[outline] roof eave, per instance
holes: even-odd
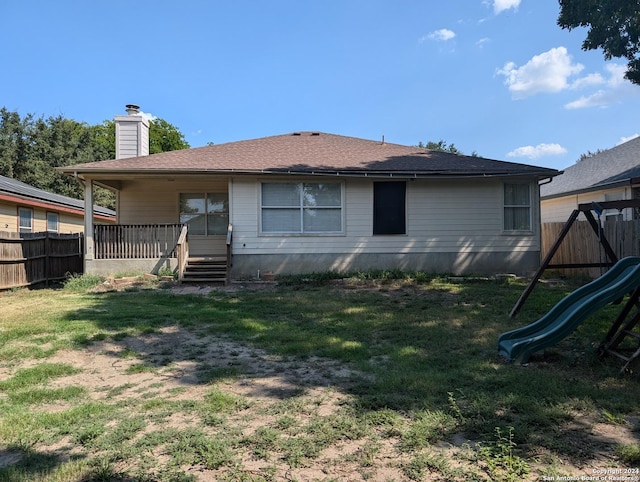
[[[339,177],[418,178],[479,178],[502,177],[535,177],[540,179],[553,177],[561,173],[555,170],[525,171],[497,171],[493,172],[473,171],[453,171],[449,170],[427,171],[397,171],[346,169],[329,170],[325,169],[317,169],[301,170],[284,168],[255,170],[249,169],[145,169],[127,170],[99,169],[69,170],[62,168],[57,168],[62,173],[83,179],[97,175],[101,177],[107,174],[117,176],[166,176],[216,174],[229,175],[285,175]]]
[[[547,200],[560,198],[568,196],[576,195],[616,188],[630,186],[640,183],[640,178],[634,178],[632,179],[626,179],[612,183],[598,184],[583,188],[541,196],[541,200]]]

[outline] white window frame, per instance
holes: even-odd
[[[503,213],[503,232],[510,234],[524,233],[529,234],[533,232],[533,190],[530,182],[505,182],[502,187]],[[506,226],[506,215],[507,209],[521,209],[526,207],[528,210],[528,229],[508,229]],[[506,188],[511,185],[526,185],[528,188],[528,205],[512,204],[508,204],[505,202],[506,194]]]
[[[46,214],[46,222],[47,232],[58,233],[59,231],[59,215],[57,212],[49,211]],[[55,228],[52,229],[49,225],[53,223],[55,223]]]
[[[230,213],[228,193],[213,191],[209,191],[205,192],[201,191],[184,191],[179,193],[178,198],[179,212],[178,214],[179,220],[182,224],[182,215],[186,213],[181,212],[180,205],[180,200],[182,195],[199,195],[204,202],[204,213],[198,213],[204,215],[204,222],[205,234],[189,234],[192,236],[211,237],[218,236],[226,236],[226,233],[211,234],[208,232],[209,228],[209,217],[217,215],[226,215],[227,221],[227,229],[228,229]],[[226,211],[214,212],[212,213],[208,212],[208,204],[210,195],[219,195],[224,193],[227,197]],[[184,224],[187,225],[186,221]]]
[[[32,208],[20,207],[18,209],[18,232],[23,233],[32,233],[34,224],[34,213]],[[26,219],[26,216],[23,217],[23,213],[26,214],[28,213],[29,222],[29,226],[23,226],[22,223],[23,219]]]
[[[280,236],[284,235],[291,236],[327,236],[344,235],[345,197],[345,193],[344,182],[334,181],[314,181],[309,180],[305,181],[264,181],[260,183],[259,195],[259,233],[263,236]],[[267,209],[298,209],[300,212],[300,231],[265,231],[263,223],[263,212]],[[339,185],[340,189],[340,206],[305,206],[302,194],[304,185],[312,185],[314,184],[328,184]],[[299,186],[300,197],[298,206],[263,206],[263,186],[267,184],[289,184]],[[340,210],[340,230],[336,231],[305,231],[304,226],[304,212],[311,209],[320,210],[325,209]]]

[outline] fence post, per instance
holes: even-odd
[[[49,232],[47,231],[45,232],[44,249],[44,262],[45,266],[44,267],[45,283],[47,287],[49,286],[50,274],[50,250],[51,252]]]

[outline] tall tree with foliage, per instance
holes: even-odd
[[[10,112],[4,107],[0,109],[0,175],[18,179],[22,176],[22,170],[27,166],[28,160],[28,148],[33,119],[33,115],[27,115],[23,120],[17,112]]]
[[[558,25],[564,29],[570,30],[579,27],[589,27],[587,35],[582,45],[583,50],[602,49],[606,60],[614,58],[625,58],[628,62],[625,77],[633,83],[640,84],[640,3],[636,0],[559,0],[560,6],[560,13],[558,19]]]
[[[424,149],[443,152],[446,152],[459,155],[466,155],[454,146],[453,142],[449,144],[445,141],[441,140],[437,142],[431,140],[425,144],[423,142],[419,142],[417,147]],[[478,152],[474,151],[469,155],[472,157],[479,157]]]
[[[149,133],[149,153],[151,154],[191,148],[185,139],[183,134],[174,126],[162,118],[155,118],[150,122]]]
[[[58,173],[54,168],[72,164],[84,163],[115,158],[115,122],[106,120],[101,124],[93,126],[62,117],[36,118],[32,113],[22,117],[16,112],[12,112],[3,107],[0,111],[0,175],[12,178],[51,192],[81,199],[84,194],[79,184],[68,176]],[[150,154],[190,147],[182,133],[175,127],[163,119],[156,119],[150,122]],[[115,201],[112,193],[102,189],[96,189],[95,193],[96,203],[106,207],[115,207]]]
[[[425,149],[451,153],[456,154],[462,154],[455,146],[453,143],[449,144],[443,140],[437,141],[439,142],[430,141],[425,144],[419,141],[418,147]]]
[[[181,131],[165,120],[160,118],[155,118],[149,122],[149,153],[154,154],[165,152],[191,148]],[[95,160],[115,159],[115,122],[111,120],[105,120],[103,123],[92,127],[94,139],[94,142],[103,156]]]

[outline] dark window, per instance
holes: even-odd
[[[33,232],[33,210],[30,208],[26,208],[20,207],[18,208],[19,222],[19,232],[29,232],[27,233]]]
[[[406,234],[406,182],[374,182],[374,195],[373,234]]]
[[[47,212],[46,217],[47,215],[47,231],[57,233],[59,229],[59,217],[58,213],[52,212]]]

